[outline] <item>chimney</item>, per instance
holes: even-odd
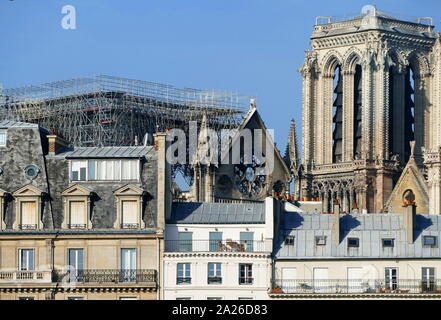
[[[47,135],[48,141],[48,153],[49,155],[53,155],[57,154],[60,150],[61,149],[68,146],[68,142],[62,138],[56,135]]]
[[[414,201],[410,201],[404,205],[405,210],[404,221],[404,225],[406,230],[407,240],[409,244],[412,244],[414,240],[414,231],[416,224],[416,206]]]
[[[167,133],[156,133],[154,136],[154,151],[157,152],[157,225],[158,233],[162,233],[165,227],[165,219],[169,219],[171,217],[172,197],[172,192],[171,188],[172,184],[171,177],[171,167],[166,158],[166,153],[169,143],[167,140]]]
[[[332,238],[332,240],[335,244],[339,244],[340,242],[340,206],[338,201],[337,199],[334,203],[333,208],[334,215],[333,216],[333,221],[331,234]]]

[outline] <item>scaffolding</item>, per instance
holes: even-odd
[[[133,145],[140,139],[166,129],[179,128],[187,132],[190,121],[196,121],[199,126],[206,113],[209,127],[216,130],[236,128],[242,120],[248,105],[250,97],[244,96],[229,92],[211,91],[183,88],[176,88],[172,86],[150,82],[100,75],[54,82],[39,85],[16,88],[0,88],[0,120],[13,120],[38,124],[52,133],[62,136],[74,146],[114,146]]]

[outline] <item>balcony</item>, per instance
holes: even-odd
[[[152,283],[156,284],[157,278],[157,274],[156,270],[146,269],[121,270],[115,269],[86,269],[84,270],[77,270],[69,271],[57,270],[53,271],[52,280],[57,283],[63,282],[74,283],[94,284],[108,283],[106,284],[112,283],[116,284],[121,283]]]
[[[223,240],[165,240],[165,251],[168,252],[265,252],[265,245],[264,241]]]
[[[315,294],[319,295],[322,294],[380,294],[441,294],[441,280],[430,280],[426,281],[422,280],[395,280],[389,281],[374,279],[363,279],[349,280],[345,279],[313,280],[277,280],[273,281],[271,294],[290,294],[294,295]]]
[[[5,283],[51,283],[51,271],[0,271],[0,284]]]

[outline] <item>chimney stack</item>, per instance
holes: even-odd
[[[405,210],[404,221],[404,225],[406,230],[407,240],[410,245],[414,242],[414,231],[416,224],[416,207],[415,202],[411,201],[411,202],[404,205]]]
[[[68,146],[68,142],[62,138],[56,135],[49,135],[47,136],[48,140],[48,154],[50,155],[54,155],[58,153],[60,149],[61,149]]]
[[[339,200],[336,200],[333,205],[333,213],[334,211],[332,230],[332,241],[337,244],[341,243],[340,242],[340,205],[338,201]]]
[[[171,173],[171,167],[167,160],[166,155],[167,149],[170,143],[167,140],[167,133],[155,133],[154,136],[154,149],[157,154],[157,202],[157,228],[159,233],[162,233],[165,226],[165,219],[169,219],[171,215],[172,199],[172,193],[171,186],[172,188]]]

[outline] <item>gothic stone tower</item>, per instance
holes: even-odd
[[[441,48],[431,25],[421,23],[401,21],[386,15],[371,7],[359,16],[350,20],[315,25],[311,40],[311,50],[307,51],[304,64],[299,71],[303,78],[303,124],[302,145],[301,192],[303,197],[320,197],[323,201],[323,211],[331,211],[333,200],[338,200],[344,211],[351,212],[356,205],[358,212],[383,212],[385,204],[413,151],[415,160],[423,169],[425,157],[428,170],[433,173],[436,181],[430,182],[439,189],[428,189],[439,199],[441,127],[441,91]],[[414,150],[410,149],[410,141],[415,141]],[[440,209],[440,203],[431,205]]]

